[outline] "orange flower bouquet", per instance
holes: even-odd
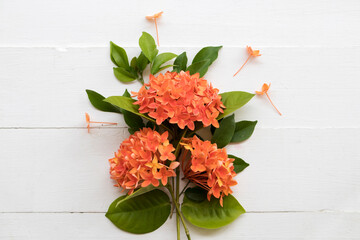
[[[159,54],[155,41],[150,34],[144,32],[138,41],[142,52],[129,62],[126,50],[111,42],[110,47],[110,58],[115,65],[114,74],[117,79],[126,83],[139,80],[143,85],[139,90],[131,93],[127,91],[121,96],[104,97],[92,90],[86,90],[89,100],[96,109],[122,114],[129,128],[130,137],[123,141],[114,156],[110,161],[110,175],[116,186],[128,193],[113,201],[105,216],[117,227],[128,232],[140,234],[151,232],[160,227],[172,214],[176,212],[177,239],[180,239],[181,223],[189,240],[190,234],[187,225],[189,223],[202,228],[219,228],[232,222],[245,211],[233,195],[233,186],[237,185],[236,176],[249,165],[240,158],[229,154],[225,148],[230,143],[242,142],[252,135],[257,121],[244,121],[236,122],[233,112],[246,104],[255,94],[239,91],[220,93],[204,77],[209,67],[217,58],[221,47],[205,47],[198,52],[189,66],[186,51],[178,55],[168,52]],[[150,64],[150,79],[145,82],[143,73]],[[90,117],[86,114],[89,131],[91,123],[100,123],[90,121]],[[158,73],[172,66],[172,71]],[[173,64],[165,64],[174,58]]]

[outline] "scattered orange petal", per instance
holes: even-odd
[[[104,122],[90,121],[90,117],[88,113],[85,113],[86,120],[87,124],[88,133],[90,133],[90,123],[98,123],[112,125],[117,125],[117,123],[108,122]]]
[[[264,83],[262,87],[262,90],[260,91],[255,91],[257,95],[261,95],[265,94],[272,105],[276,110],[279,114],[281,116],[282,114],[281,113],[276,107],[273,103],[268,93],[269,87],[270,89],[271,84],[268,84]]]
[[[163,13],[163,11],[160,12],[155,14],[151,16],[146,16],[146,19],[151,20],[157,19],[157,18],[161,17],[161,16]]]
[[[261,56],[260,51],[261,50],[254,50],[249,46],[247,46],[247,51],[249,55],[248,57],[244,63],[240,68],[233,76],[234,77],[236,76],[245,65],[251,57],[254,57]]]
[[[150,20],[154,20],[156,31],[157,41],[157,45],[160,46],[159,41],[159,36],[158,32],[157,19],[160,18],[163,13],[163,11],[160,12],[155,14],[151,16],[146,16],[146,19]]]

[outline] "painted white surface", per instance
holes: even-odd
[[[280,118],[266,100],[258,97],[237,113],[237,119],[260,120],[250,141],[228,147],[228,152],[241,157],[250,163],[250,167],[237,177],[239,183],[235,188],[235,195],[248,212],[230,225],[217,231],[207,231],[191,227],[192,239],[360,239],[360,153],[358,149],[360,142],[360,44],[360,2],[356,0],[334,1],[239,1],[233,0],[212,3],[208,1],[120,1],[0,0],[0,239],[173,239],[175,235],[175,223],[171,220],[158,230],[148,235],[131,235],[117,229],[103,216],[110,202],[119,195],[109,178],[107,160],[128,134],[121,116],[96,111],[87,100],[85,89],[93,89],[107,96],[121,94],[125,89],[138,90],[139,84],[121,85],[113,76],[108,46],[110,40],[124,46],[130,55],[138,54],[137,41],[142,31],[154,32],[154,26],[143,18],[162,9],[165,13],[159,23],[161,51],[183,52],[187,50],[190,60],[199,48],[206,45],[224,45],[218,59],[205,77],[222,91],[238,90],[253,91],[260,89],[263,82],[272,82],[270,94],[284,116]],[[87,135],[83,113],[88,111],[94,120],[115,121],[119,123],[118,127],[95,128]],[[263,55],[249,63],[235,79],[231,76],[246,58],[245,45],[250,45],[260,49]]]

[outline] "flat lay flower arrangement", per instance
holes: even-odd
[[[258,121],[235,121],[234,112],[250,101],[256,94],[240,91],[226,92],[222,93],[204,78],[209,67],[217,59],[221,46],[215,47],[211,46],[202,48],[194,57],[190,65],[186,52],[176,54],[168,52],[158,53],[159,38],[156,20],[163,12],[146,18],[155,21],[158,45],[150,34],[143,32],[139,40],[140,52],[138,56],[129,59],[125,50],[114,43],[110,42],[110,57],[115,66],[113,70],[115,77],[121,82],[128,83],[138,80],[144,85],[136,91],[126,91],[118,96],[105,97],[92,90],[86,90],[90,102],[97,110],[122,114],[127,125],[130,137],[123,141],[113,157],[109,160],[110,166],[110,175],[116,186],[127,193],[113,201],[105,215],[116,227],[127,232],[139,234],[148,233],[157,229],[175,214],[177,230],[177,239],[180,239],[181,224],[188,239],[191,239],[187,224],[191,224],[203,228],[213,229],[227,225],[244,213],[244,209],[232,194],[232,187],[237,184],[236,175],[250,165],[243,160],[227,152],[225,147],[230,143],[238,143],[250,138]],[[93,123],[116,125],[116,123],[90,121],[90,116],[86,113],[87,128],[89,132]],[[258,95],[266,95],[272,104],[268,92],[270,85],[264,84]],[[259,51],[248,48],[249,57],[236,75],[250,58],[260,56]],[[151,73],[148,78],[143,75],[148,66]]]

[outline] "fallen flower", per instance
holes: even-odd
[[[249,46],[247,46],[247,50],[249,54],[249,55],[246,61],[245,62],[240,68],[233,76],[234,77],[236,76],[245,65],[251,57],[254,57],[261,56],[260,51],[258,50],[254,50]]]
[[[90,133],[90,123],[98,123],[112,125],[117,125],[117,123],[107,122],[102,122],[90,121],[90,117],[88,113],[85,113],[87,125],[88,133]]]
[[[159,39],[158,32],[157,19],[160,18],[163,13],[163,11],[160,12],[155,14],[151,16],[146,16],[146,19],[150,20],[154,20],[156,31],[157,39],[157,43],[159,47]]]
[[[265,94],[269,100],[272,105],[276,110],[279,114],[280,116],[282,115],[278,109],[276,108],[268,94],[269,93],[267,93],[271,85],[272,84],[267,85],[269,84],[264,83],[262,87],[262,90],[260,91],[255,91],[257,95],[261,95]]]

